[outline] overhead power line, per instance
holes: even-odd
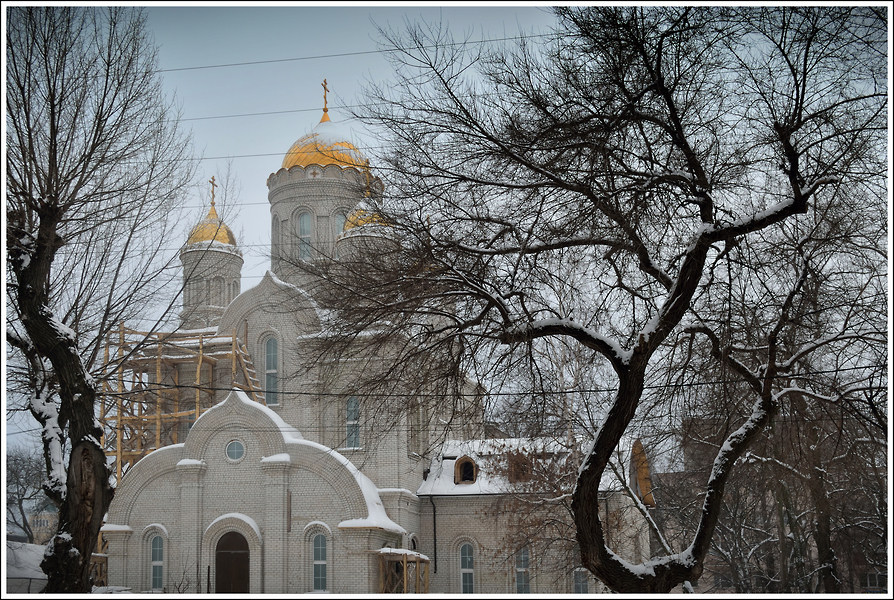
[[[100,393],[105,396],[128,396],[138,392],[151,392],[157,390],[175,390],[232,391],[232,387],[188,384],[169,384],[152,382],[137,390],[126,390],[121,392],[107,391]],[[617,388],[583,388],[579,389],[567,389],[524,391],[514,392],[500,391],[488,392],[486,396],[497,397],[514,397],[606,393],[614,393]],[[729,380],[712,380],[681,383],[657,384],[649,384],[642,386],[645,390],[668,389],[735,383],[746,383],[745,379],[731,379]],[[813,371],[794,374],[777,374],[773,379],[801,379],[810,376],[876,368],[876,365],[863,365],[857,366]],[[344,397],[348,394],[344,392],[321,392],[297,390],[293,391],[280,390],[276,392],[278,396]],[[399,392],[394,391],[363,394],[367,398],[418,398],[421,394],[413,392]],[[455,393],[443,393],[427,392],[423,396],[435,398],[456,397]],[[467,397],[471,397],[475,394],[463,394]]]
[[[333,58],[341,58],[398,52],[406,52],[416,48],[401,47],[385,49],[311,55],[287,58],[247,61],[206,65],[160,69],[156,72],[162,73],[224,68],[303,61]],[[531,34],[478,40],[471,40],[427,46],[418,48],[428,50],[449,47],[468,45],[473,45],[525,39],[549,37],[553,34]]]

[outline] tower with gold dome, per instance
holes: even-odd
[[[324,95],[323,117],[309,133],[298,138],[286,152],[280,168],[269,176],[267,182],[271,224],[271,270],[285,280],[299,285],[305,283],[301,267],[302,262],[325,260],[336,255],[336,242],[344,231],[347,220],[361,202],[376,202],[381,198],[384,187],[380,179],[372,174],[368,158],[355,146],[350,129],[330,120]]]
[[[215,205],[214,192],[216,185],[212,176],[211,183],[211,205],[206,217],[193,227],[184,246],[179,253],[183,269],[183,280],[182,309],[180,314],[181,326],[185,329],[199,329],[218,325],[225,309],[240,292],[243,259],[232,231],[218,215]]]

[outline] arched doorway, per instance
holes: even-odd
[[[216,548],[215,593],[249,593],[249,548],[247,540],[240,533],[231,531],[223,535],[218,542]]]

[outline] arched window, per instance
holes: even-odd
[[[212,303],[216,306],[220,306],[224,304],[223,293],[224,281],[222,277],[214,277],[212,281],[213,292],[212,299]]]
[[[265,380],[265,396],[267,405],[279,405],[278,386],[278,343],[276,337],[269,337],[264,344],[265,348],[265,360],[264,364]]]
[[[313,537],[312,546],[313,544],[313,591],[323,591],[327,590],[327,537],[323,534],[318,534]]]
[[[333,239],[337,239],[343,232],[347,216],[345,211],[339,209],[333,216]]]
[[[150,559],[151,575],[150,585],[152,590],[163,590],[163,566],[164,540],[160,535],[154,535],[150,541],[151,555]]]
[[[474,552],[471,544],[467,543],[461,546],[460,551],[460,561],[461,593],[474,593]]]
[[[345,448],[360,448],[360,412],[359,401],[357,397],[352,396],[347,399],[346,408],[346,429]]]
[[[311,259],[312,235],[312,215],[308,212],[302,212],[298,217],[298,229],[297,233],[298,241],[298,258],[304,260]]]
[[[464,456],[456,461],[454,483],[459,484],[468,484],[476,482],[478,468],[474,461],[467,456]]]
[[[524,547],[517,552],[515,558],[516,590],[517,593],[530,593],[530,574],[529,570],[530,556],[528,548]]]

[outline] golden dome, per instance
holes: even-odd
[[[342,167],[350,167],[366,171],[369,167],[369,161],[354,145],[347,140],[349,135],[331,122],[328,116],[328,112],[324,112],[323,118],[310,133],[298,139],[290,148],[286,154],[282,163],[282,168],[288,169],[294,166],[300,166],[306,168],[313,163],[322,166],[335,165]]]
[[[343,229],[343,232],[348,232],[349,230],[369,224],[376,225],[382,225],[389,226],[388,222],[378,213],[371,209],[365,202],[361,202],[352,212],[347,215]]]
[[[192,244],[204,242],[217,242],[234,246],[237,245],[235,237],[230,229],[219,217],[216,211],[213,198],[210,209],[206,217],[195,226],[191,231],[187,240],[187,244]]]

